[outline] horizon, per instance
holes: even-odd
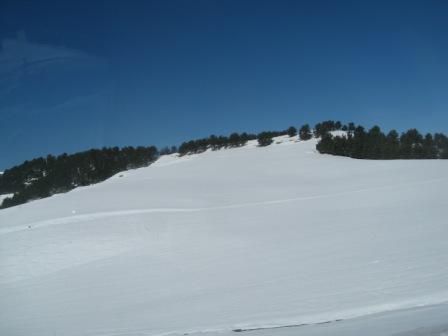
[[[377,124],[384,131],[395,129],[400,133],[414,127],[423,133],[448,133],[448,98],[446,94],[448,71],[447,21],[448,4],[437,1],[368,1],[360,3],[349,1],[242,1],[169,1],[151,1],[129,5],[115,1],[106,3],[74,2],[62,4],[56,1],[46,0],[38,4],[24,1],[5,2],[0,5],[0,121],[1,144],[0,171],[37,157],[77,152],[95,148],[118,146],[154,145],[160,148],[215,134],[227,135],[233,132],[257,133],[266,130],[278,130],[307,123],[311,125],[324,120],[339,120],[344,123],[353,122],[369,128]]]
[[[187,139],[181,143],[168,145],[162,145],[158,146],[151,144],[124,145],[118,146],[110,145],[112,146],[94,147],[79,150],[75,152],[70,152],[50,153],[25,159],[25,160],[14,165],[9,167],[4,168],[0,168],[0,174],[4,174],[4,171],[20,165],[27,161],[40,158],[44,158],[50,155],[56,157],[61,155],[66,154],[70,155],[96,149],[109,148],[117,147],[121,149],[125,147],[133,147],[135,148],[139,146],[147,147],[154,146],[156,147],[158,151],[165,149],[169,149],[174,146],[177,150],[183,142],[187,142],[191,140],[197,140],[202,138],[190,138],[192,139]],[[229,136],[233,133],[237,133],[240,134],[245,133],[255,135],[259,134],[266,131],[268,132],[287,131],[287,127],[295,127],[298,131],[301,126],[305,125],[309,125],[313,132],[315,124],[305,123],[302,125],[292,125],[278,130],[264,129],[260,131],[256,132],[243,131],[239,132],[230,132],[225,134],[209,134],[203,137],[203,138],[207,138],[211,136]],[[385,129],[380,126],[382,125],[374,124],[370,127],[365,127],[365,125],[354,123],[356,127],[357,126],[361,126],[367,131],[371,128],[376,127],[380,127],[381,131],[385,134],[391,131],[396,131],[400,135],[411,129],[417,129],[420,133],[420,130],[414,127],[409,129],[404,130],[394,129]],[[435,134],[439,132],[432,133],[430,132],[421,132],[423,136],[428,133]],[[350,122],[341,122],[341,124],[347,126]],[[282,137],[285,135],[281,135],[277,137]],[[440,132],[444,135],[446,133]],[[319,122],[325,122],[323,120]],[[333,121],[339,121],[338,119]],[[277,136],[272,137],[276,138]]]

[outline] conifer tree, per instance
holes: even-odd
[[[260,132],[262,133],[258,134],[258,142],[259,146],[263,147],[272,144],[273,141],[272,136],[273,135],[268,132]]]
[[[310,128],[311,127],[307,124],[306,124],[302,126],[299,131],[299,138],[302,140],[308,140],[312,138],[312,134]],[[320,135],[320,132],[319,133]]]
[[[287,133],[289,137],[293,137],[293,136],[297,135],[297,129],[294,127],[292,126],[287,129]]]

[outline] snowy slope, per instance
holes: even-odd
[[[309,326],[256,330],[249,335],[264,335],[335,334],[366,327],[372,332],[374,327],[401,326],[395,333],[422,327],[445,328],[442,316],[448,316],[448,245],[446,240],[448,195],[448,161],[427,160],[411,161],[370,161],[320,155],[315,152],[315,140],[299,142],[280,136],[271,147],[257,148],[253,142],[242,148],[218,151],[183,157],[165,156],[150,167],[121,173],[103,183],[0,211],[0,335],[156,335],[192,333],[230,335],[233,329],[256,329],[307,324]]]

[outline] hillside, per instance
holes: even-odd
[[[431,330],[435,336],[448,329],[448,246],[446,242],[448,194],[448,160],[361,160],[318,154],[315,149],[317,140],[301,141],[286,136],[274,138],[274,145],[260,148],[253,139],[243,147],[185,156],[167,155],[148,167],[119,173],[106,181],[0,211],[0,335],[102,335],[237,335],[232,330],[256,329],[248,335],[359,335],[359,329],[366,335],[414,334],[412,330]]]
[[[388,160],[405,159],[448,159],[448,137],[441,133],[428,133],[424,136],[416,129],[410,129],[400,135],[394,129],[384,134],[379,126],[374,126],[367,131],[364,127],[351,122],[345,125],[338,121],[327,120],[316,124],[312,130],[308,124],[302,125],[298,131],[293,125],[282,131],[264,131],[257,134],[231,132],[229,136],[212,136],[183,142],[179,147],[174,146],[158,149],[154,146],[122,147],[106,147],[68,154],[64,153],[57,156],[49,155],[32,159],[10,168],[0,174],[0,209],[15,206],[72,190],[78,187],[92,185],[103,181],[122,171],[149,166],[162,156],[176,153],[180,156],[200,154],[206,151],[212,151],[242,147],[250,141],[256,140],[259,147],[271,146],[274,137],[294,137],[298,135],[300,140],[309,140],[314,137],[318,139],[315,148],[319,153],[362,159]]]

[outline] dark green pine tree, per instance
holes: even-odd
[[[292,137],[297,135],[297,129],[294,127],[292,126],[287,129],[287,133],[289,137]]]
[[[354,131],[353,136],[353,146],[351,150],[352,156],[354,158],[364,158],[366,142],[366,134],[364,128],[361,126],[357,126]]]
[[[318,143],[316,147],[317,150],[322,154],[335,154],[335,144],[333,138],[333,137],[330,133],[326,133]]]
[[[237,133],[232,133],[229,138],[230,147],[237,147],[241,145],[242,145],[241,138],[239,134]]]
[[[309,125],[307,124],[306,124],[302,126],[299,131],[299,138],[302,140],[308,140],[312,138],[312,133]]]
[[[384,159],[393,159],[398,158],[400,149],[399,135],[397,131],[393,130],[391,130],[387,135],[385,140],[384,149],[383,153]]]
[[[273,140],[272,138],[272,134],[269,133],[271,132],[262,132],[260,133],[259,133],[257,138],[259,146],[262,147],[268,146],[268,145],[272,144]]]
[[[356,128],[356,125],[352,122],[351,121],[348,125],[348,132],[352,133],[353,134]]]
[[[423,145],[423,138],[421,134],[415,129],[411,129],[401,135],[400,140],[400,157],[403,159],[418,159],[423,157],[423,150],[422,152]]]
[[[437,157],[437,150],[433,137],[429,132],[428,134],[426,134],[423,140],[422,150],[423,152],[423,158],[426,159],[436,159]]]
[[[443,134],[437,132],[434,136],[434,141],[437,152],[437,157],[441,159],[448,159],[448,137]]]
[[[369,131],[366,136],[366,143],[364,148],[365,152],[364,157],[370,159],[382,159],[384,155],[384,150],[386,139],[379,126],[373,126]]]

